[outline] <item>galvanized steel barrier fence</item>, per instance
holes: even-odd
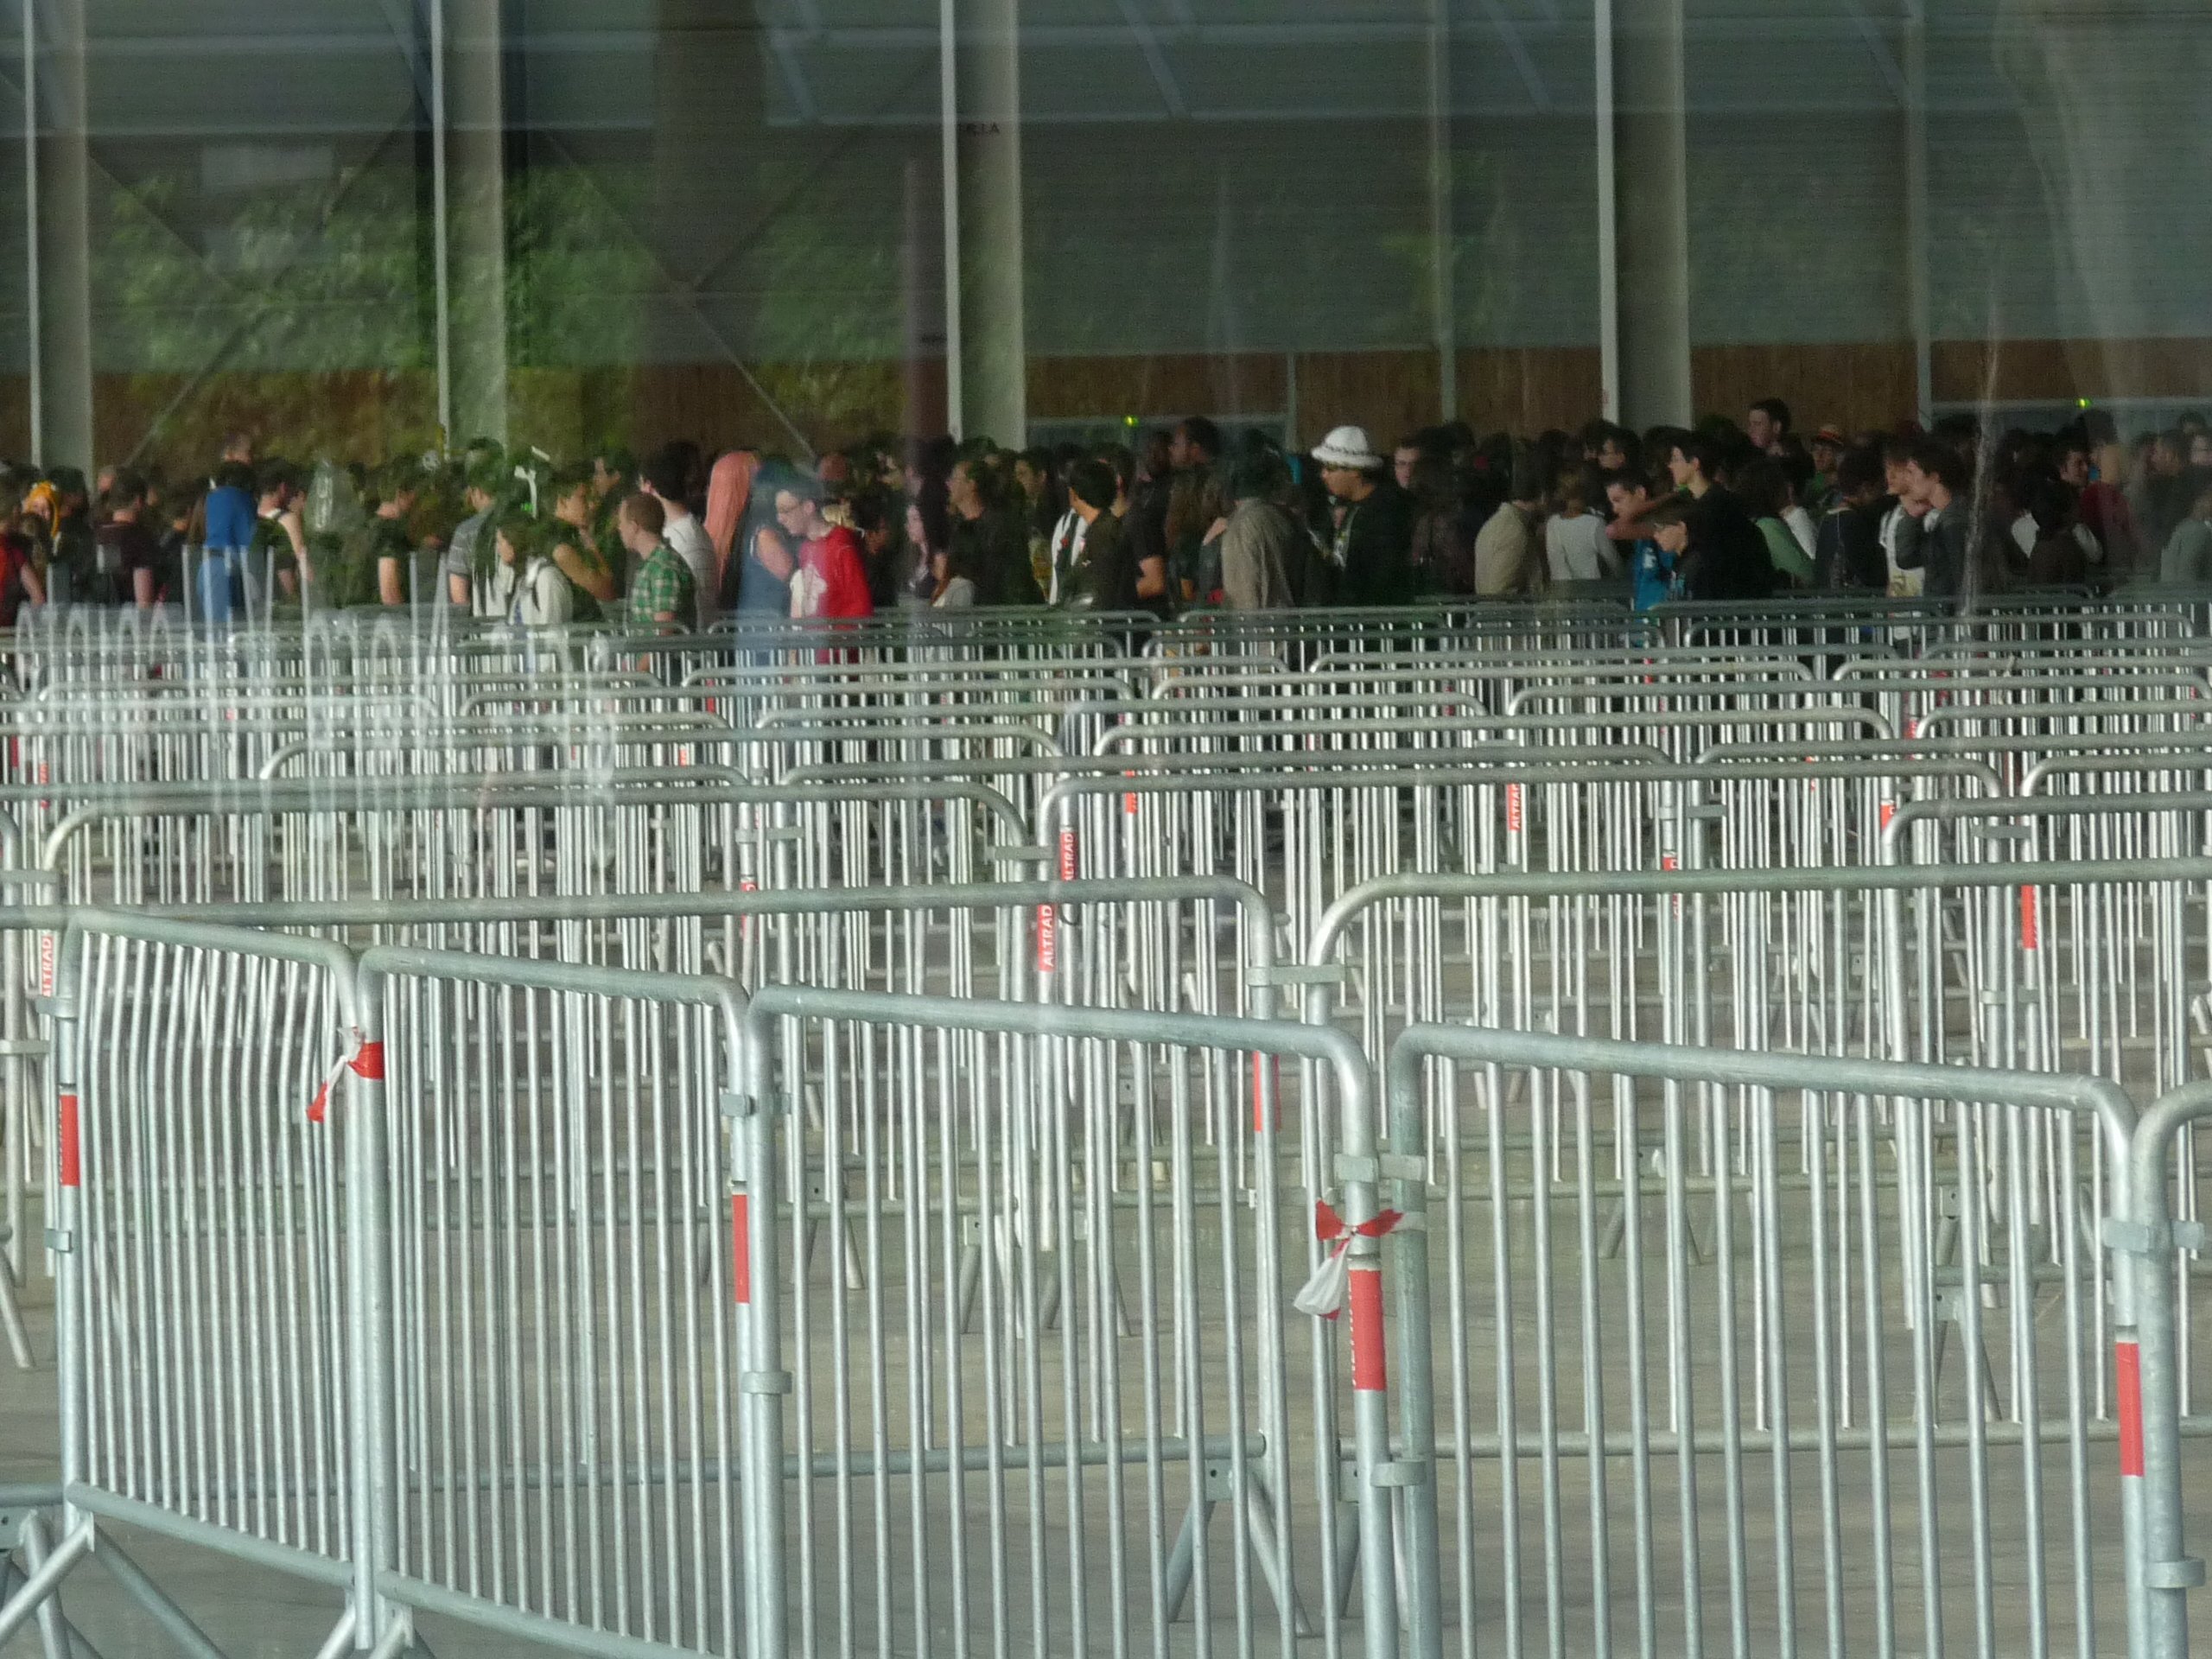
[[[973,1647],[1260,1650],[1511,1650],[1540,1617],[1548,1645],[1696,1650],[1725,1628],[1731,1649],[2102,1650],[2123,1623],[2132,1653],[2185,1652],[2174,1273],[2202,1236],[2167,1220],[2170,1141],[2207,1107],[2190,1089],[2147,1115],[2100,1079],[1645,1045],[1416,1024],[1393,1042],[1385,1111],[1360,1047],[1327,1026],[769,986],[752,998],[715,979],[315,940],[80,912],[62,945],[54,1015],[63,1414],[63,1529],[0,1618],[3,1638],[112,1524],[147,1528],[346,1592],[330,1647],[402,1651],[418,1614],[440,1614],[574,1650],[631,1654]],[[2023,1215],[2029,1141],[2052,1147],[2061,1199],[2033,1246],[1983,1224],[1981,1193]],[[1285,1313],[1295,1281],[1345,1246],[1344,1333]],[[1308,1191],[1276,1142],[1285,1109],[1327,1121],[1325,1179]],[[1696,1125],[1725,1116],[1749,1124],[1750,1163],[1697,1170]],[[2009,1361],[1979,1363],[1985,1289],[2003,1284]],[[1938,1383],[1947,1298],[1969,1356],[1946,1394]],[[1301,1264],[1281,1243],[1316,1199],[1331,1206]],[[2030,1593],[1999,1605],[2004,1548],[2020,1549]],[[2038,1285],[2065,1311],[2056,1332],[2023,1313]],[[1800,1094],[1816,1130],[1791,1142],[1783,1092]],[[2097,1480],[2088,1448],[2115,1445],[2121,1480]],[[1933,1198],[1946,1176],[1974,1198],[1951,1217]],[[852,1129],[863,1155],[825,1184]],[[141,1599],[193,1628],[149,1581]],[[1302,1368],[1311,1423],[1289,1406]]]
[[[69,1639],[45,1592],[119,1524],[167,1532],[344,1593],[327,1650],[403,1651],[429,1615],[588,1653],[1297,1651],[2006,1652],[2185,1651],[2182,1447],[2212,1428],[2198,1408],[2196,1092],[2212,1039],[2212,660],[2199,601],[2105,607],[1709,608],[1630,620],[1608,606],[1077,626],[991,615],[938,629],[537,639],[318,620],[294,635],[58,626],[19,639],[0,840],[27,895],[176,909],[175,918],[20,908],[4,941],[10,1223],[42,1184],[57,1287],[66,1469],[60,1530],[23,1533],[28,1582],[0,1621]],[[212,1649],[149,1579],[124,1585],[195,1656]],[[1344,1301],[1343,1329],[1292,1310]]]

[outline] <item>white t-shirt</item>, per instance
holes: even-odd
[[[1050,558],[1051,588],[1046,603],[1056,607],[1062,604],[1063,578],[1071,575],[1080,558],[1090,524],[1071,508],[1058,522],[1052,539]]]
[[[689,566],[695,582],[697,627],[703,629],[711,625],[715,614],[715,559],[712,543],[697,517],[686,512],[679,517],[671,512],[664,521],[664,540]]]
[[[574,593],[567,578],[549,557],[535,556],[518,573],[515,566],[500,563],[474,590],[478,614],[529,627],[564,626],[573,619]]]
[[[1889,571],[1888,594],[1893,598],[1913,598],[1920,596],[1923,589],[1924,574],[1921,569],[1903,569],[1897,563],[1899,527],[1907,515],[1902,505],[1891,508],[1883,518],[1878,533]]]
[[[1605,520],[1595,513],[1586,512],[1574,517],[1554,515],[1545,524],[1546,554],[1551,580],[1560,583],[1606,580],[1620,575],[1621,567],[1616,550],[1605,535]]]
[[[1808,559],[1815,556],[1817,537],[1816,529],[1809,514],[1802,505],[1793,503],[1782,514],[1783,520],[1798,543]]]

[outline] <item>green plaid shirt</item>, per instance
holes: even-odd
[[[694,626],[696,609],[696,583],[688,565],[665,542],[659,543],[639,568],[633,581],[630,599],[630,622],[639,632],[656,632],[671,626],[687,629]],[[672,625],[658,621],[661,615],[672,615],[677,621]]]

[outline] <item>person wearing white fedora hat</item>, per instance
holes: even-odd
[[[1388,474],[1386,459],[1376,451],[1363,428],[1349,425],[1335,428],[1312,452],[1332,503],[1335,526],[1324,569],[1332,593],[1309,595],[1309,602],[1330,602],[1348,606],[1394,606],[1409,603],[1415,595],[1411,552],[1414,523],[1412,502]]]

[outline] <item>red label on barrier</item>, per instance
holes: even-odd
[[[1125,792],[1124,802],[1125,815],[1135,816],[1138,810],[1138,796],[1135,791]]]
[[[1381,1272],[1376,1267],[1354,1266],[1347,1276],[1347,1301],[1352,1360],[1352,1387],[1358,1391],[1383,1391],[1387,1385]]]
[[[1522,834],[1523,823],[1522,785],[1516,784],[1508,785],[1506,792],[1507,825],[1509,834]]]
[[[385,1059],[383,1045],[379,1040],[362,1043],[359,1052],[349,1064],[356,1075],[366,1080],[382,1081],[385,1077]]]
[[[1885,830],[1889,828],[1896,815],[1897,806],[1892,802],[1883,802],[1880,806],[1879,819],[1880,829]]]
[[[733,1292],[734,1302],[740,1305],[749,1305],[752,1294],[750,1262],[749,1215],[749,1194],[738,1193],[732,1196]]]
[[[48,931],[41,933],[40,943],[40,976],[41,995],[50,998],[54,993],[56,969],[57,938],[54,933]]]
[[[1040,974],[1050,974],[1057,969],[1057,915],[1054,907],[1049,905],[1039,905],[1037,909],[1037,971]]]
[[[1058,868],[1060,879],[1064,880],[1074,880],[1077,869],[1077,836],[1073,828],[1064,828],[1060,834],[1058,854]]]
[[[58,1103],[57,1159],[59,1184],[64,1188],[73,1189],[80,1185],[80,1151],[79,1097],[75,1093],[66,1092],[60,1095]]]
[[[2136,1341],[2116,1341],[2114,1349],[2120,1471],[2124,1478],[2140,1478],[2145,1474],[2139,1350]]]
[[[1252,1127],[1255,1134],[1268,1133],[1275,1127],[1274,1116],[1263,1083],[1262,1066],[1267,1067],[1267,1078],[1271,1081],[1275,1075],[1276,1062],[1273,1057],[1263,1057],[1256,1054],[1251,1057],[1251,1084]]]
[[[2022,949],[2033,951],[2039,948],[2039,929],[2037,890],[2032,887],[2023,887],[2019,891],[2020,935]]]

